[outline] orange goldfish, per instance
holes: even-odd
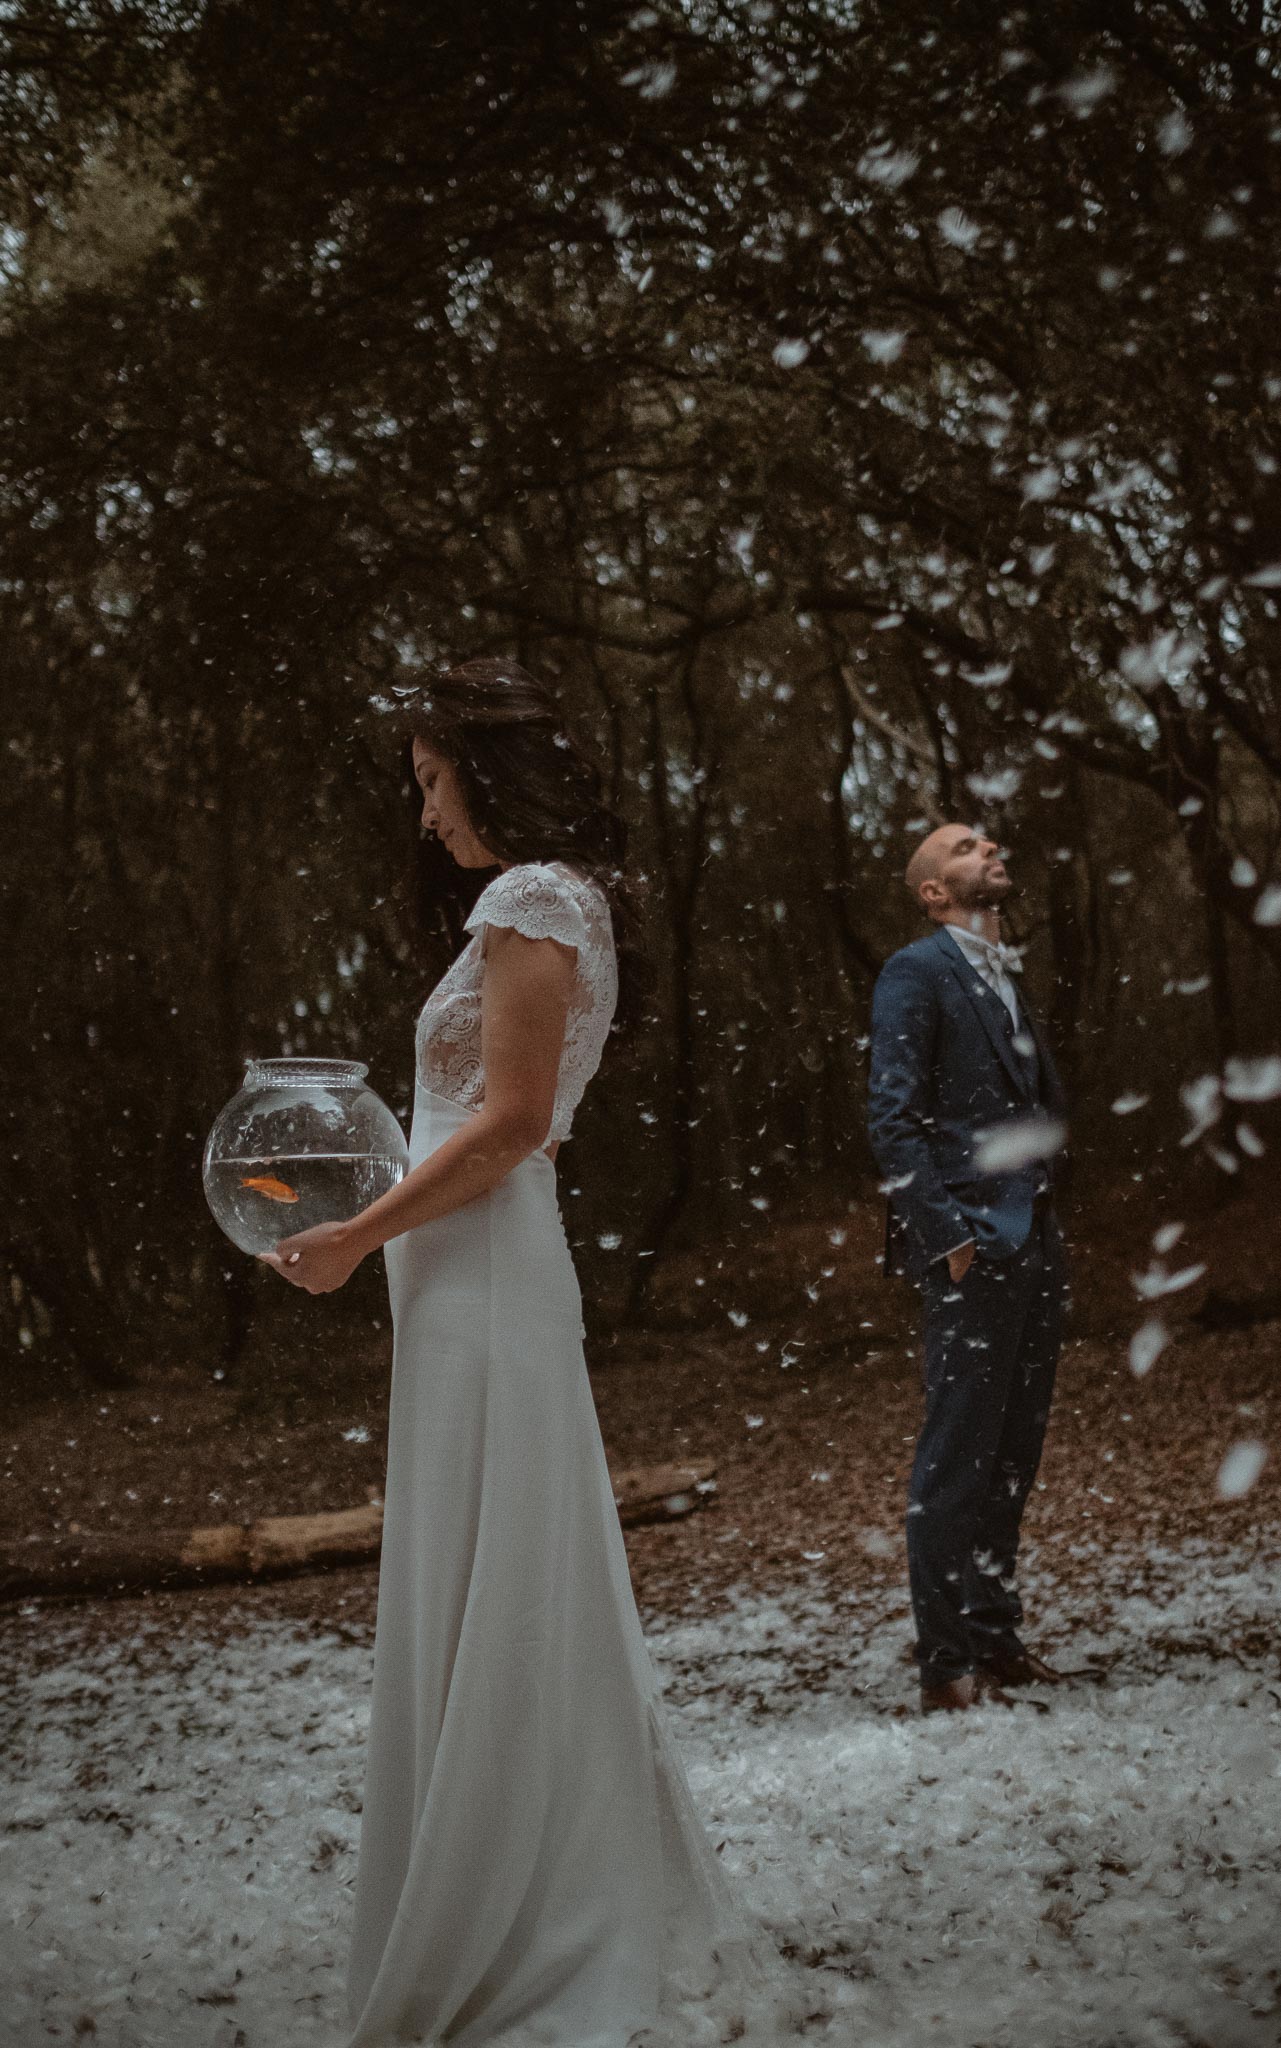
[[[278,1178],[270,1175],[243,1178],[240,1184],[244,1187],[250,1188],[272,1200],[283,1203],[297,1203],[300,1199],[299,1193]]]

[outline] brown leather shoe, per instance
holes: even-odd
[[[1032,1685],[1054,1686],[1069,1683],[1067,1674],[1058,1671],[1020,1644],[1017,1650],[998,1653],[984,1661],[983,1674],[1001,1687],[1020,1687]]]
[[[1014,1704],[985,1673],[973,1672],[936,1684],[921,1684],[921,1710],[923,1714],[966,1710],[979,1705],[991,1703],[1009,1707]]]

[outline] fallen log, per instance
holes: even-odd
[[[104,1596],[272,1578],[371,1562],[380,1554],[383,1504],[375,1502],[354,1508],[150,1533],[74,1534],[39,1543],[0,1546],[0,1603],[33,1597]],[[612,1474],[616,1504],[624,1527],[679,1518],[692,1512],[711,1490],[713,1464],[698,1463],[637,1468]]]

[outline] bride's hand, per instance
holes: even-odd
[[[364,1255],[352,1242],[347,1226],[341,1223],[323,1223],[278,1241],[274,1251],[257,1255],[261,1261],[270,1265],[292,1284],[314,1294],[332,1292],[344,1285]]]

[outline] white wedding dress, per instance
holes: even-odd
[[[350,1978],[351,2048],[415,2041],[470,2047],[512,2041],[617,2048],[655,2018],[664,1981],[736,1934],[722,1881],[669,1737],[637,1612],[583,1356],[580,1294],[558,1211],[554,1165],[539,1150],[486,1196],[386,1244],[395,1356],[371,1724]],[[562,863],[513,866],[486,887],[466,925],[473,938],[430,996],[418,1023],[410,1166],[420,1163],[473,1113],[484,1096],[479,1030],[486,925],[498,925],[575,948],[575,983],[549,1140],[564,1137],[603,1048],[618,996],[609,906],[599,888]]]

